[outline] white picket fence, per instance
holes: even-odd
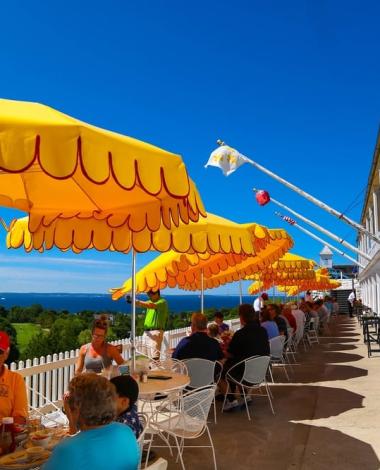
[[[19,372],[24,378],[26,383],[28,394],[28,398],[30,406],[44,411],[51,411],[54,405],[60,407],[63,394],[68,388],[69,382],[74,375],[75,364],[79,353],[79,349],[46,356],[25,361],[13,362],[10,366],[11,370]],[[189,333],[189,328],[182,328],[164,332],[163,350],[175,348],[179,341]],[[115,345],[122,345],[122,355],[126,361],[130,358],[131,345],[129,338],[112,342]],[[226,320],[232,330],[236,330],[240,325],[239,320]],[[137,344],[143,342],[143,337],[136,337]]]

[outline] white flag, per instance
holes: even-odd
[[[225,176],[227,176],[234,172],[234,171],[249,160],[249,159],[235,149],[226,145],[222,145],[212,152],[208,161],[205,167],[212,166],[219,167],[223,172]]]

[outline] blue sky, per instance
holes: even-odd
[[[378,23],[380,4],[374,1],[267,1],[208,2],[148,1],[67,1],[61,4],[46,1],[26,2],[8,2],[2,6],[0,95],[5,98],[42,102],[85,121],[141,139],[182,155],[192,178],[196,181],[207,210],[239,222],[256,221],[270,227],[286,227],[273,213],[276,208],[273,204],[260,208],[254,201],[251,190],[254,186],[268,190],[274,197],[353,243],[356,237],[355,231],[247,164],[226,179],[218,169],[203,167],[217,139],[221,138],[264,166],[342,211],[356,202],[346,215],[359,220],[379,123],[380,97],[380,72]],[[79,255],[54,251],[43,254],[25,254],[22,250],[10,251],[0,244],[0,273],[1,291],[38,292],[104,292],[129,277],[130,255],[89,252]],[[287,225],[295,241],[294,252],[317,260],[322,245]],[[155,256],[151,253],[138,257],[138,268]],[[0,207],[0,214],[8,221],[17,214]],[[222,293],[237,293],[237,286],[224,287]],[[333,262],[346,262],[336,255]]]

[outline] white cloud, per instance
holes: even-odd
[[[121,267],[124,269],[130,269],[131,264],[126,262],[99,260],[83,258],[79,256],[76,258],[50,257],[40,256],[40,257],[28,255],[22,256],[12,256],[0,255],[0,263],[3,264],[32,264],[38,262],[39,265],[44,264],[61,264],[86,267],[87,266],[100,266],[112,268],[117,267]]]

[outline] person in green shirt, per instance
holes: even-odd
[[[147,350],[147,354],[157,360],[159,361],[162,342],[165,329],[168,318],[168,305],[166,300],[160,296],[160,290],[154,291],[150,289],[147,293],[149,300],[147,301],[136,300],[136,306],[141,307],[146,309],[146,313],[144,323],[144,339]]]

